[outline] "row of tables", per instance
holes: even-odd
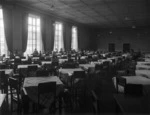
[[[39,83],[43,83],[53,81],[55,81],[57,86],[56,90],[56,94],[58,95],[62,92],[63,92],[64,85],[63,82],[65,82],[65,79],[68,83],[68,81],[71,77],[75,70],[76,71],[81,71],[88,70],[90,68],[95,68],[95,64],[101,64],[106,61],[112,62],[112,58],[108,59],[102,59],[96,62],[92,62],[89,64],[81,64],[80,63],[79,68],[67,69],[59,69],[59,78],[58,76],[54,76],[44,77],[45,76],[38,77],[34,76],[36,77],[31,77],[25,78],[23,86],[23,89],[25,89],[25,91],[28,96],[33,102],[37,103],[37,96],[38,98],[37,94],[38,92],[37,87]],[[51,105],[52,100],[51,96],[44,96],[43,98],[42,96],[42,101],[40,101],[40,105],[41,104],[47,107],[48,107],[50,103]],[[5,71],[5,75],[6,73],[9,77],[13,76],[13,69],[1,69],[0,71]],[[41,66],[37,64],[29,64],[27,65],[18,65],[17,69],[26,69],[29,67],[27,66],[33,65],[37,65],[39,69]],[[46,64],[50,64],[52,62],[50,61],[41,61],[42,65]],[[68,61],[65,59],[61,59],[61,62]],[[118,57],[113,57],[113,59],[117,60]],[[82,69],[83,68],[85,69]]]
[[[140,61],[137,62],[135,73],[137,75],[133,76],[120,76],[126,79],[126,83],[129,84],[142,84],[144,88],[144,90],[146,90],[147,95],[141,96],[132,96],[121,94],[119,94],[124,92],[124,87],[120,86],[119,85],[118,89],[120,93],[118,94],[114,94],[114,98],[116,103],[117,112],[119,108],[119,111],[120,109],[122,113],[127,114],[150,114],[150,83],[150,58],[146,58],[144,62]],[[114,76],[113,81],[116,88],[116,79]]]

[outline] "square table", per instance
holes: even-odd
[[[137,65],[136,66],[136,70],[141,70],[145,69],[146,70],[150,70],[150,65],[145,65],[139,64]]]
[[[73,75],[74,71],[85,71],[83,69],[79,68],[75,68],[71,69],[73,68],[69,69],[68,68],[66,69],[59,69],[59,76],[62,81],[68,85],[71,85],[71,76]]]
[[[41,65],[47,64],[51,64],[53,62],[51,61],[41,61]]]
[[[93,68],[95,68],[95,64],[79,64],[79,68],[80,67],[87,71],[89,68],[95,69]]]
[[[63,92],[64,88],[64,86],[60,79],[56,76],[51,76],[47,77],[41,76],[43,77],[29,77],[25,78],[23,86],[24,90],[25,88],[26,93],[31,100],[36,103],[38,102],[38,84],[41,83],[52,82],[56,82],[56,96],[58,96]],[[53,96],[49,94],[50,95],[41,95],[41,98],[39,103],[42,105],[46,107],[50,107],[50,106],[52,103],[54,98],[53,97]]]
[[[39,69],[41,66],[38,64],[27,64],[25,65],[17,65],[19,66],[16,68],[20,69],[27,69],[29,67],[27,66],[32,66],[37,65]]]
[[[137,76],[143,76],[149,78],[150,78],[150,70],[135,70],[136,77]]]

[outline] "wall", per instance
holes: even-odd
[[[23,13],[30,13],[38,15],[46,18],[46,43],[46,50],[52,50],[53,48],[53,39],[54,37],[53,24],[55,21],[59,21],[63,22],[65,29],[64,35],[65,39],[65,44],[69,44],[70,41],[71,43],[71,27],[74,25],[78,27],[78,39],[79,49],[87,49],[89,46],[89,38],[90,40],[89,34],[89,30],[87,26],[79,24],[80,23],[72,22],[68,21],[62,18],[56,16],[52,16],[37,10],[32,9],[16,5],[15,5],[10,9],[12,10],[13,20],[13,37],[12,35],[13,43],[12,41],[13,47],[13,51],[18,50],[18,52],[22,52],[22,19]],[[70,49],[68,45],[67,47],[67,50]]]
[[[134,51],[136,51],[140,50],[144,52],[150,52],[150,28],[145,28],[147,27],[143,28],[144,27],[140,28],[134,28],[136,29],[129,28],[131,29],[127,28],[111,29],[100,29],[96,32],[95,33],[96,36],[95,37],[96,41],[97,45],[96,43],[96,48],[102,50],[108,50],[108,44],[110,43],[114,43],[116,48],[116,51],[122,51],[123,49],[123,44],[126,43],[130,43],[131,47]]]

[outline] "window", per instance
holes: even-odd
[[[73,26],[72,29],[72,39],[71,48],[77,51],[78,49],[78,40],[77,27]]]
[[[59,22],[55,22],[55,30],[54,43],[54,51],[56,51],[57,49],[59,52],[61,48],[64,49],[63,34],[63,24]]]
[[[40,18],[40,17],[33,15],[30,14],[28,18],[28,36],[27,47],[26,54],[31,54],[33,53],[36,48],[38,52],[43,51],[42,43],[41,34]]]
[[[1,8],[0,9],[0,55],[6,54],[6,56],[8,52],[6,51],[8,51],[7,48],[5,36],[4,31],[4,27],[3,16],[3,12]]]

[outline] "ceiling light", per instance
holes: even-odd
[[[134,25],[131,27],[134,29],[137,27]]]
[[[127,21],[131,19],[129,17],[125,17],[125,21],[126,19]]]
[[[112,31],[110,31],[109,34],[112,34]]]

